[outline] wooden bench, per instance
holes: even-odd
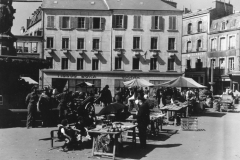
[[[55,142],[62,142],[65,140],[63,139],[59,139],[58,136],[59,135],[53,134],[58,132],[58,130],[53,130],[50,132],[51,140],[51,146],[53,149],[53,144],[55,139]]]

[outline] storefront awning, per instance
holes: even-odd
[[[30,84],[37,84],[39,83],[35,81],[29,77],[21,77],[21,79],[22,79],[29,83]]]

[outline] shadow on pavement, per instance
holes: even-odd
[[[210,112],[208,111],[204,113],[195,114],[194,117],[196,116],[197,117],[216,117],[220,118],[226,115],[226,113],[216,112]]]
[[[123,150],[121,152],[121,156],[119,156],[117,155],[118,158],[125,159],[141,159],[145,157],[147,157],[145,156],[154,150],[154,149],[159,148],[169,148],[178,147],[182,145],[183,144],[165,144],[159,145],[147,144],[147,147],[145,149],[141,149],[138,147],[127,146],[123,148]]]
[[[157,136],[152,135],[148,135],[148,140],[149,142],[154,141],[165,141],[171,137],[172,135],[177,134],[178,134],[178,130],[167,129],[163,129]]]

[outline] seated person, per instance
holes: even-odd
[[[63,151],[67,152],[71,146],[75,139],[75,131],[72,129],[71,128],[68,123],[68,120],[67,119],[63,119],[60,126],[59,127],[58,134],[58,138],[60,139],[64,139],[65,141],[65,143],[62,148],[63,148]]]
[[[89,135],[88,134],[88,130],[85,125],[83,117],[79,116],[76,125],[75,123],[75,127],[74,129],[76,132],[77,141],[78,141],[82,142],[82,138],[83,136],[87,138],[87,139],[91,139]]]

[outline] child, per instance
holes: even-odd
[[[68,120],[67,119],[63,119],[60,126],[59,125],[58,138],[66,140],[65,141],[65,143],[62,148],[63,148],[63,151],[66,152],[70,149],[69,148],[73,142],[74,140],[74,135],[75,131],[72,129],[71,128],[68,123]]]
[[[74,131],[75,130],[77,134],[77,141],[82,142],[82,138],[83,136],[87,138],[87,139],[91,139],[90,136],[89,136],[87,131],[89,130],[87,129],[83,119],[83,117],[79,116],[78,119],[77,123],[75,125]]]

